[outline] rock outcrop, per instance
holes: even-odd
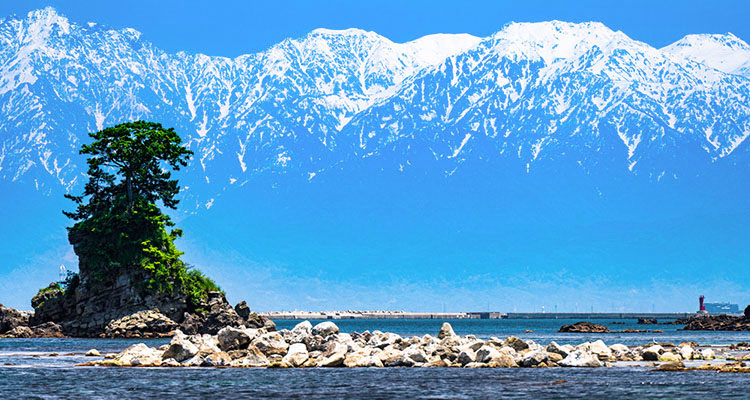
[[[85,276],[73,287],[64,290],[56,284],[50,285],[31,300],[35,311],[29,322],[33,326],[49,323],[58,324],[65,335],[79,337],[160,337],[171,336],[175,329],[179,328],[190,334],[206,333],[215,334],[225,326],[264,328],[270,331],[275,329],[274,323],[268,319],[251,312],[244,301],[233,308],[221,292],[210,292],[205,303],[197,307],[190,305],[185,295],[156,293],[145,295],[138,287],[139,278],[132,274],[125,273],[114,279],[113,285],[90,284]]]
[[[605,326],[585,321],[581,321],[576,323],[572,325],[565,325],[560,328],[558,332],[584,333],[608,333],[611,331]]]
[[[713,315],[699,314],[689,319],[683,330],[697,330],[720,331],[750,331],[750,318],[745,316],[717,315]]]
[[[28,314],[15,309],[6,307],[0,304],[0,335],[5,334],[19,327],[28,327],[29,323],[29,316]]]

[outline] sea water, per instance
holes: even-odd
[[[197,399],[204,398],[300,398],[447,399],[508,398],[565,399],[750,399],[750,374],[723,374],[702,371],[658,372],[646,367],[575,369],[570,368],[520,369],[399,368],[325,369],[110,368],[76,367],[75,364],[91,360],[82,354],[93,347],[103,353],[119,351],[139,341],[155,347],[169,340],[80,339],[0,339],[0,399],[163,398]],[[652,342],[672,342],[693,341],[702,344],[726,344],[750,340],[750,332],[697,332],[679,331],[676,325],[638,325],[633,321],[623,320],[624,325],[601,321],[611,329],[662,329],[665,333],[649,334],[564,334],[555,332],[561,325],[576,322],[564,320],[451,320],[457,334],[472,334],[484,338],[514,335],[546,345],[552,340],[565,345],[600,339],[609,344],[641,345]],[[405,335],[436,335],[443,320],[334,320],[343,332],[382,330]],[[278,320],[278,329],[290,328],[300,321]]]

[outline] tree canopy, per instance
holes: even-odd
[[[175,198],[180,189],[178,181],[172,178],[172,172],[186,166],[193,152],[183,146],[180,136],[172,129],[166,129],[156,122],[135,121],[110,127],[88,135],[95,140],[90,144],[81,146],[80,154],[88,155],[88,180],[81,196],[66,194],[77,206],[74,212],[62,211],[65,215],[77,222],[69,228],[69,239],[79,257],[79,270],[89,278],[104,283],[125,271],[143,276],[142,286],[144,290],[171,293],[177,291],[185,293],[197,304],[200,298],[206,297],[207,291],[218,289],[214,283],[196,270],[190,270],[180,259],[181,253],[175,247],[174,240],[183,234],[179,229],[167,230],[175,225],[159,208],[157,203],[175,210],[179,201]]]

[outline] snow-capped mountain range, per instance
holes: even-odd
[[[558,21],[508,24],[495,34],[484,39],[465,34],[436,34],[399,44],[370,31],[318,29],[301,38],[284,40],[263,52],[230,59],[196,54],[167,54],[131,29],[114,30],[94,23],[78,24],[48,8],[29,13],[24,19],[13,16],[0,20],[0,180],[33,183],[39,188],[68,190],[81,183],[86,162],[76,153],[89,132],[127,120],[148,119],[175,127],[197,156],[186,184],[227,188],[263,175],[284,174],[311,180],[332,170],[355,168],[362,163],[393,171],[428,168],[449,176],[468,163],[507,161],[532,174],[539,163],[571,162],[585,171],[612,168],[658,180],[683,174],[686,167],[714,163],[748,164],[747,137],[750,133],[750,46],[734,35],[690,35],[660,50],[596,22],[575,24]]]

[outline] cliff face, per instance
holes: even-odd
[[[101,283],[94,283],[82,269],[79,284],[64,291],[53,285],[32,299],[32,306],[36,310],[30,321],[31,326],[49,322],[59,323],[67,334],[74,336],[96,336],[104,331],[109,322],[140,311],[157,309],[162,314],[176,322],[183,322],[185,313],[189,312],[185,296],[156,293],[143,296],[136,284],[141,278],[133,272],[124,272],[115,278]]]
[[[82,239],[72,234],[69,239],[79,257],[79,276],[68,283],[64,289],[55,283],[40,291],[31,301],[35,311],[29,322],[30,327],[52,322],[58,324],[66,335],[84,337],[113,336],[135,337],[168,335],[171,327],[178,327],[187,333],[215,333],[224,326],[240,326],[275,329],[273,322],[250,312],[244,302],[238,304],[237,309],[231,307],[222,293],[213,291],[197,306],[189,302],[188,296],[175,289],[169,293],[144,289],[148,276],[144,269],[122,267],[114,268],[92,265],[79,249]]]

